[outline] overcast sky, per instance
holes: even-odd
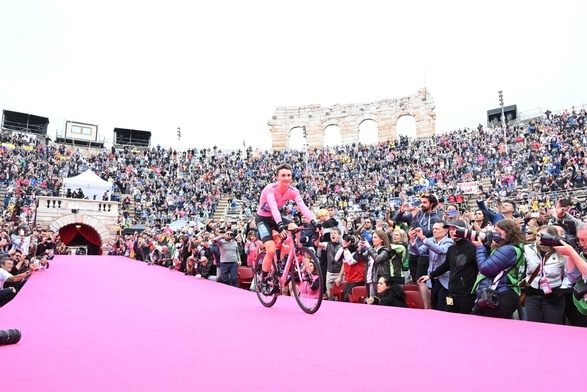
[[[486,110],[499,107],[498,90],[503,90],[506,105],[517,104],[519,111],[556,110],[587,104],[587,64],[585,48],[587,7],[582,0],[540,1],[308,1],[137,1],[10,0],[0,2],[0,44],[0,108],[49,117],[51,135],[69,120],[99,125],[99,133],[110,143],[114,127],[152,131],[152,144],[178,146],[176,127],[182,127],[181,146],[238,148],[245,144],[268,149],[271,143],[267,123],[277,106],[322,105],[357,103],[407,96],[426,86],[436,103],[437,133],[485,122]]]

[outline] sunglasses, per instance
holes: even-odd
[[[525,234],[528,235],[533,235],[535,234],[531,231],[526,231]]]

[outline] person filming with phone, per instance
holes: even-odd
[[[432,194],[423,194],[419,200],[420,206],[416,207],[413,202],[403,204],[394,217],[393,221],[398,222],[406,222],[412,229],[421,228],[423,236],[427,238],[431,238],[433,234],[433,226],[440,218],[436,211],[438,204],[438,199]],[[410,248],[409,269],[411,279],[414,283],[422,276],[426,275],[428,270],[429,262],[428,254],[424,253],[417,255]],[[416,243],[417,247],[424,245],[420,238],[416,238]]]

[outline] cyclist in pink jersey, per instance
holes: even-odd
[[[274,228],[282,238],[286,238],[288,234],[287,229],[295,229],[296,225],[286,218],[282,217],[279,210],[289,201],[295,201],[301,212],[311,223],[313,226],[317,226],[314,215],[304,203],[298,190],[291,186],[292,176],[292,169],[290,165],[285,163],[280,165],[275,169],[277,182],[268,184],[262,191],[256,217],[256,222],[260,240],[264,243],[266,254],[263,261],[262,268],[262,277],[263,281],[261,289],[264,294],[269,295],[266,279],[271,267],[272,261],[276,251],[276,245],[272,233]]]

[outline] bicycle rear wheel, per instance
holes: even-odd
[[[306,248],[302,247],[296,250],[296,259],[292,264],[291,271],[292,281],[292,285],[294,296],[298,304],[303,311],[309,314],[313,314],[320,308],[322,300],[323,284],[319,262],[314,253]]]
[[[262,278],[261,280],[262,272],[262,268],[263,260],[267,252],[262,252],[257,255],[255,272],[254,276],[256,292],[258,298],[261,303],[266,307],[270,307],[274,305],[277,299],[278,294],[264,295],[261,290],[262,288]],[[269,276],[273,276],[274,272],[278,270],[274,261],[272,261],[272,270],[269,274]],[[274,283],[280,284],[275,279],[274,278]]]

